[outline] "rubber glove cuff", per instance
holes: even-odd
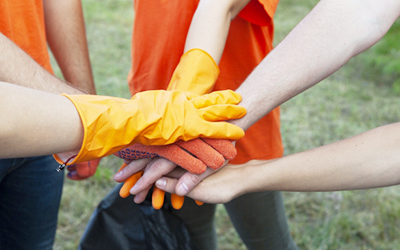
[[[173,90],[178,89],[183,90],[194,93],[200,94],[209,93],[214,87],[216,81],[220,72],[218,66],[212,57],[206,52],[200,49],[195,48],[188,51],[182,56],[179,63],[174,72],[168,87],[167,90]]]

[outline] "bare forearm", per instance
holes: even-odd
[[[80,94],[82,92],[57,78],[44,69],[22,50],[0,32],[0,65],[1,63],[0,72],[0,81],[7,82],[44,91],[55,93],[61,93]]]
[[[258,165],[245,167],[245,171],[251,176],[245,177],[250,180],[245,186],[247,185],[246,191],[274,190],[299,191],[327,191],[361,189],[381,187],[400,184],[400,154],[398,153],[400,149],[400,123],[395,123],[377,128],[357,136],[315,149],[288,156]],[[247,174],[242,173],[242,176],[247,176]]]
[[[400,2],[392,0],[377,1],[347,0],[322,0],[261,63],[246,80],[238,90],[243,96],[242,104],[248,111],[248,115],[243,119],[236,121],[236,124],[246,129],[263,116],[279,105],[296,95],[304,91],[335,72],[351,58],[365,50],[378,41],[387,31],[399,15],[400,9]]]
[[[66,81],[78,87],[88,93],[92,94],[96,94],[94,83],[89,57],[88,49],[85,31],[85,27],[81,3],[81,0],[60,0],[56,1],[52,0],[44,0],[44,5],[46,29],[47,40]]]
[[[45,155],[79,149],[81,145],[83,136],[83,129],[78,112],[74,106],[68,99],[63,96],[27,88],[22,87],[12,84],[0,82],[0,118],[0,149],[0,158],[24,157],[28,156]]]
[[[218,64],[221,58],[225,45],[229,30],[231,20],[243,9],[250,0],[229,0],[223,1],[201,0],[193,17],[187,37],[185,45],[185,52],[194,48],[198,48],[207,52],[216,62]]]

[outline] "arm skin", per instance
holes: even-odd
[[[219,121],[223,120],[236,119],[245,115],[245,109],[236,105],[242,97],[232,91],[218,91],[208,95],[200,96],[177,90],[173,91],[147,91],[136,94],[132,100],[115,97],[88,95],[59,95],[7,83],[0,82],[0,158],[11,158],[68,152],[73,151],[72,155],[76,154],[84,143],[83,155],[80,159],[92,160],[115,152],[136,142],[148,145],[164,145],[173,143],[177,140],[187,140],[201,136],[209,138],[228,139],[238,139],[245,135],[243,131],[234,125]],[[208,127],[201,132],[197,127],[182,122],[171,129],[167,120],[173,120],[177,117],[181,120],[188,119],[202,125],[198,128]],[[106,134],[115,133],[128,140],[121,142],[117,141],[111,142],[102,138]],[[155,125],[156,129],[147,137],[143,135],[151,125]],[[164,135],[165,121],[172,133]],[[124,123],[131,127],[131,130],[126,130],[118,124]],[[168,105],[174,108],[165,111]],[[159,105],[147,105],[151,102]],[[162,115],[166,119],[159,119]]]
[[[400,14],[400,2],[395,0],[372,1],[356,0],[322,0],[317,5],[261,63],[249,76],[237,91],[243,96],[242,105],[248,109],[248,115],[235,123],[246,129],[259,119],[276,107],[298,94],[313,86],[336,71],[350,59],[373,45],[383,37]]]
[[[0,68],[0,81],[8,82],[22,86],[53,93],[58,93],[81,94],[84,92],[75,88],[71,85],[59,79],[48,72],[32,59],[32,58],[6,37],[0,33],[0,64],[2,65]]]
[[[43,2],[45,19],[46,33],[48,43],[54,55],[66,81],[90,94],[96,94],[90,61],[86,37],[84,19],[82,9],[81,0],[44,0]]]
[[[247,115],[243,118],[232,123],[246,129],[263,116],[279,105],[316,84],[336,71],[351,58],[375,44],[389,29],[400,14],[400,2],[395,0],[372,1],[356,0],[322,0],[262,62],[245,81],[237,91],[244,98],[240,105],[247,109]],[[183,182],[191,189],[203,178],[181,180],[177,183],[173,180],[168,179],[167,186],[171,186],[169,182],[174,182],[179,189]],[[390,157],[397,158],[396,154]],[[161,189],[166,189],[160,186]]]
[[[314,149],[262,163],[251,162],[244,165],[229,165],[205,179],[187,195],[194,199],[209,203],[225,203],[245,193],[269,190],[296,191],[331,191],[376,188],[400,184],[400,123],[394,123],[389,125],[382,126],[351,138]],[[164,178],[156,182],[157,186],[167,184],[163,189],[169,192],[174,190],[175,181]]]
[[[80,149],[83,138],[83,129],[79,115],[74,105],[64,96],[23,87],[13,84],[0,82],[0,158],[7,158],[24,157],[42,155],[71,151]]]
[[[82,8],[81,0],[43,0],[47,41],[59,66],[66,81],[89,94],[96,94],[93,76],[90,62],[86,36],[85,26]],[[74,176],[74,179],[86,179],[94,174],[99,163],[99,159],[88,162],[83,162],[69,167],[68,179]]]
[[[251,0],[227,0],[223,1],[205,0],[201,0],[193,17],[188,33],[185,44],[184,53],[194,48],[199,48],[207,52],[214,60],[218,64],[222,56],[229,30],[231,21]],[[154,159],[148,159],[129,162],[129,166],[115,176],[115,180],[121,182],[133,174],[144,169],[145,173],[139,180],[131,191],[135,196],[134,201],[138,203],[143,202],[149,190],[153,185],[156,180],[172,171],[177,165],[163,158],[156,158]],[[187,172],[183,178],[197,178],[197,176]],[[215,171],[208,169],[207,176]]]
[[[184,53],[195,48],[199,48],[207,52],[214,60],[218,65],[223,53],[228,35],[231,21],[251,0],[229,0],[223,1],[205,0],[201,0],[197,8],[192,20],[185,43]]]
[[[44,0],[44,7],[46,26],[46,33],[49,44],[58,62],[67,82],[62,81],[45,70],[28,55],[0,32],[0,63],[2,66],[0,69],[0,81],[2,81],[53,93],[65,93],[72,94],[95,93],[93,82],[93,78],[89,62],[81,6],[78,0],[71,1],[67,0],[58,1]],[[65,19],[61,17],[65,15]]]

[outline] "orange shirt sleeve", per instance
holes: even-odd
[[[247,21],[255,24],[261,26],[266,26],[270,25],[274,16],[279,0],[251,0],[247,5],[239,14],[239,16]]]

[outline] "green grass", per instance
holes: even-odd
[[[400,110],[398,106],[398,92],[394,90],[398,76],[397,71],[392,68],[398,66],[399,48],[398,41],[399,22],[382,41],[363,54],[353,59],[336,73],[316,86],[282,105],[282,134],[285,147],[285,155],[309,149],[361,133],[375,127],[400,120]],[[400,244],[400,218],[400,186],[371,190],[317,193],[284,193],[286,210],[292,234],[300,249],[397,249]],[[132,23],[134,15],[132,8],[132,0],[83,0],[89,46],[94,74],[98,93],[115,96],[129,97],[126,79],[130,65],[130,50]],[[60,212],[55,249],[69,250],[76,248],[90,215],[100,201],[115,184],[112,177],[121,164],[120,160],[112,156],[103,159],[95,176],[89,180],[78,182],[66,180]],[[305,16],[318,1],[314,0],[301,1],[287,0],[280,3],[275,19],[276,28],[275,45]],[[222,206],[218,206],[216,220],[220,249],[246,249],[233,227],[226,212]],[[59,70],[55,72],[60,75]]]

